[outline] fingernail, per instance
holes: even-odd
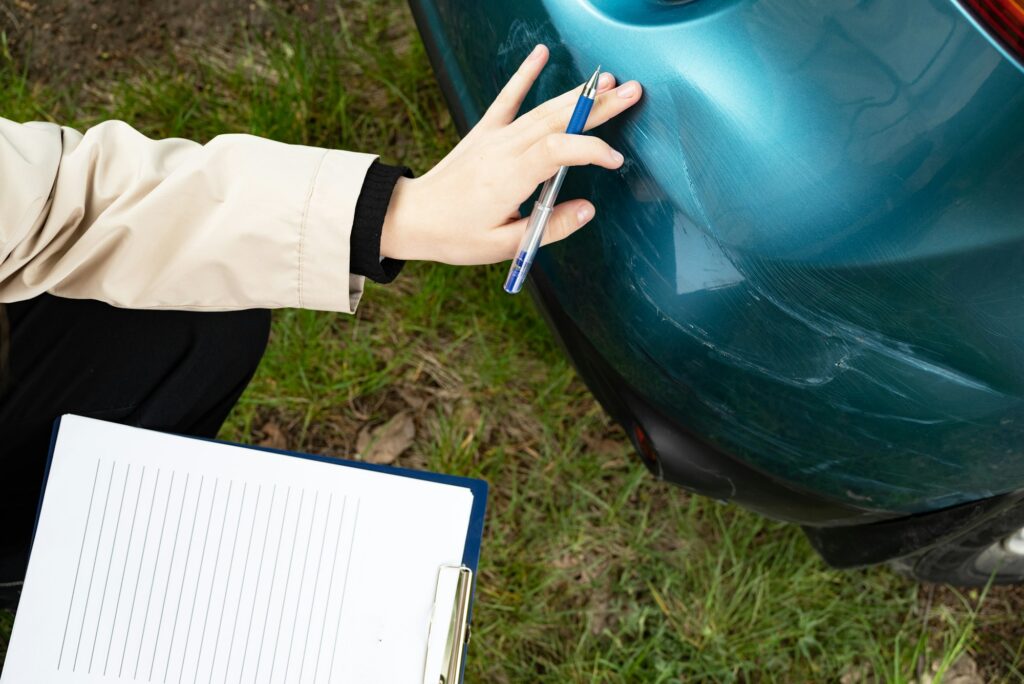
[[[609,156],[614,164],[620,165],[624,162],[624,157],[621,153],[616,150],[612,150]]]
[[[630,98],[637,94],[637,84],[631,81],[624,84],[617,89],[618,96],[622,98]]]
[[[612,74],[605,72],[600,75],[598,83],[598,90],[602,91],[606,90],[611,87],[614,82],[614,78]]]
[[[527,58],[527,61],[533,61],[537,59],[541,56],[544,47],[543,44],[537,44]]]
[[[585,204],[578,209],[577,213],[578,225],[582,226],[592,218],[594,214],[594,210],[592,206],[588,204]]]

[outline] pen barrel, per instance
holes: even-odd
[[[528,222],[527,228],[511,265],[504,287],[506,293],[515,294],[521,291],[543,237],[544,231],[550,217],[567,172],[567,167],[560,167],[556,174],[547,180],[543,185]],[[598,74],[596,70],[577,102],[566,130],[570,134],[583,134],[593,103],[593,94],[596,89]]]
[[[556,174],[547,180],[543,185],[537,199],[537,204],[551,208],[553,208],[569,168],[564,166],[559,168]]]
[[[542,241],[545,228],[552,212],[552,207],[538,201],[535,205],[528,222],[527,228],[517,250],[516,255],[512,262],[504,288],[507,293],[514,294],[520,292],[525,282],[537,251]]]
[[[583,132],[590,112],[594,102],[592,98],[585,96],[581,96],[577,102],[567,127],[566,132],[570,134],[579,134]]]

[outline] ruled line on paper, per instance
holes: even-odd
[[[295,552],[298,545],[298,536],[300,524],[302,520],[302,513],[306,490],[302,489],[300,496],[300,501],[295,523],[295,528],[291,537],[291,549],[289,553],[289,560],[282,591],[281,608],[276,621],[277,632],[274,638],[269,677],[273,679],[274,672],[277,660],[279,642],[285,617],[285,612],[295,557]]]
[[[139,647],[136,656],[136,663],[132,679],[138,679],[138,670],[145,641],[146,626],[148,622],[149,609],[151,605],[156,579],[166,528],[167,521],[169,516],[175,477],[176,473],[172,470],[161,528],[161,532],[157,547],[156,557],[154,563],[153,573],[150,579],[150,585],[145,608],[142,615],[142,630],[140,634]]]
[[[266,526],[255,583],[253,590],[253,596],[248,625],[245,631],[245,642],[241,659],[241,665],[239,669],[239,682],[241,682],[244,671],[245,660],[248,650],[249,640],[252,628],[252,623],[256,607],[256,598],[262,574],[263,565],[271,524],[277,487],[275,484],[271,497]],[[230,646],[225,673],[225,679],[230,669],[232,651]],[[239,601],[243,593],[240,589]],[[232,639],[232,647],[234,642]]]
[[[263,649],[271,606],[273,602],[273,590],[276,585],[277,568],[280,558],[280,553],[282,544],[284,537],[284,528],[287,516],[288,506],[291,493],[291,487],[289,487],[286,496],[284,510],[281,520],[281,524],[279,532],[277,548],[275,555],[274,566],[271,576],[271,582],[268,594],[267,607],[261,631],[260,645],[257,650],[256,663],[256,672],[254,676],[254,681],[258,681],[259,670],[262,659]],[[246,653],[243,653],[242,662],[242,666],[240,669],[240,681],[244,672],[245,658]],[[259,585],[257,584],[254,590],[258,593]]]
[[[226,606],[227,594],[234,566],[234,559],[241,530],[242,518],[244,512],[248,488],[248,482],[244,482],[239,509],[238,521],[235,528],[224,586],[224,592],[220,605],[222,618]],[[212,600],[207,603],[202,630],[199,640],[199,648],[196,659],[196,666],[193,681],[198,682],[199,674],[211,608],[213,604]],[[211,581],[211,594],[215,591],[219,558],[218,554]],[[219,549],[223,541],[223,536],[227,523],[227,507],[226,505],[220,539],[217,544]],[[215,661],[215,657],[211,664],[211,679]],[[215,641],[219,639],[220,633],[219,628]],[[259,490],[257,496],[257,509],[259,500]],[[184,672],[184,663],[181,671]]]
[[[358,521],[360,505],[360,500],[357,498],[356,503],[352,528],[352,536],[349,542],[348,557],[346,563],[346,569],[342,588],[341,599],[339,603],[337,624],[332,652],[331,663],[328,675],[328,679],[330,682],[333,678],[335,659],[337,653],[338,637],[342,620],[344,603],[347,590],[352,558],[356,540],[356,535],[358,528]]]
[[[182,656],[178,680],[180,684],[185,669],[186,659],[188,655],[188,647],[198,599],[202,584],[203,572],[208,546],[210,528],[213,523],[213,512],[216,502],[216,485],[214,495],[211,501],[209,517],[207,523],[196,581],[196,586],[192,599],[192,603],[182,651]],[[210,594],[207,599],[207,616],[209,607],[213,600],[213,596],[216,568],[216,562],[219,558],[220,544],[223,540],[223,533],[227,523],[226,517],[228,508],[231,502],[231,495],[233,490],[234,480],[229,480],[228,492],[225,501],[224,508],[220,517],[221,523],[220,538],[215,549],[214,566],[214,575],[211,579]]]
[[[332,592],[334,578],[337,567],[338,552],[340,545],[347,506],[347,497],[343,497],[342,510],[339,520],[337,533],[335,543],[335,548],[326,596],[330,597]],[[320,657],[323,652],[328,614],[327,606],[325,606],[324,614],[321,626],[321,634],[314,668],[313,681],[316,682],[319,669]]]
[[[146,529],[142,550],[140,556],[139,566],[136,576],[135,586],[132,593],[133,597],[125,630],[125,638],[118,673],[118,677],[123,676],[124,660],[127,651],[128,640],[131,633],[131,626],[134,615],[139,586],[142,575],[142,569],[145,561],[149,538],[153,514],[155,508],[154,503],[159,484],[162,469],[158,468],[150,500],[150,506],[147,518]],[[173,470],[172,472],[172,484],[173,482]]]
[[[105,576],[103,587],[99,596],[100,603],[96,623],[96,627],[93,633],[93,643],[90,655],[89,667],[86,672],[91,673],[96,652],[96,648],[99,642],[98,633],[106,605],[105,598],[109,583],[111,570],[114,564],[114,555],[117,548],[117,541],[120,530],[124,501],[131,472],[131,464],[128,464],[118,506],[116,519]]]
[[[80,569],[91,517],[92,509],[99,473],[101,461],[97,459],[95,473],[86,514],[86,519],[73,582],[71,598],[69,602],[67,617],[65,624],[58,661],[57,669],[59,670],[61,666],[68,630],[77,589]]]
[[[292,650],[294,645],[295,629],[298,621],[302,603],[303,590],[313,534],[313,530],[316,522],[316,515],[319,498],[319,492],[315,493],[312,515],[307,537],[305,553],[303,555],[303,563],[299,578],[299,584],[296,599],[296,606],[291,633],[288,639],[288,653],[285,661],[284,672],[284,676],[286,679],[291,661]]]
[[[146,681],[152,681],[153,670],[155,669],[156,658],[167,600],[171,593],[165,590],[170,586],[170,580],[174,564],[174,559],[179,539],[181,522],[185,508],[184,504],[187,497],[189,481],[192,473],[186,473],[186,477],[173,541],[167,571],[167,576],[165,582],[165,589],[157,622],[157,632],[154,640],[153,651],[150,662],[150,670]],[[140,652],[142,646],[140,643]]]
[[[327,534],[330,524],[330,516],[333,503],[334,493],[329,496],[327,511],[325,515],[324,527],[316,569],[314,576],[314,584],[310,601],[310,611],[309,618],[306,625],[306,633],[303,639],[303,649],[300,664],[298,681],[302,683],[302,676],[304,669],[309,639],[316,603],[317,588],[318,588],[326,542]],[[293,642],[294,640],[294,628],[293,630]],[[297,622],[298,614],[295,618]]]
[[[171,622],[171,630],[164,676],[162,680],[165,684],[171,663],[174,641],[177,632],[178,620],[180,613],[182,597],[185,589],[185,584],[188,578],[188,571],[195,535],[196,524],[200,514],[205,476],[202,475],[196,501],[196,508],[192,515],[191,529],[187,537],[188,541],[180,585],[177,593],[177,599],[174,616]],[[214,499],[215,497],[219,479],[215,479],[214,488]],[[211,508],[214,503],[211,499]]]
[[[117,616],[120,608],[125,576],[128,570],[128,564],[134,536],[135,528],[143,486],[145,480],[146,466],[143,466],[141,471],[138,489],[136,493],[136,500],[134,505],[131,525],[125,555],[125,559],[120,578],[117,598],[115,604],[110,633],[107,642],[107,650],[104,659],[104,665],[103,674],[106,676],[109,664],[109,659],[117,620]]]
[[[241,600],[245,586],[245,570],[248,566],[258,513],[258,505],[253,517],[253,526],[250,531],[249,543],[244,564],[238,597],[238,603],[239,609],[236,613],[234,632],[237,633],[238,625],[238,619],[242,612],[242,604]],[[272,489],[267,520],[267,530],[269,528],[277,487],[276,483]],[[225,681],[230,670],[231,656],[233,651],[234,639],[230,641],[225,670]],[[252,614],[250,612],[249,625],[246,630],[246,649],[248,644],[248,636],[251,629]],[[261,561],[265,553],[267,540],[265,535],[260,556]],[[212,684],[216,661],[216,651],[214,657],[214,663],[211,669],[210,684]],[[257,570],[256,584],[258,585],[262,568],[262,561]],[[255,600],[253,600],[253,610],[255,609]]]
[[[112,487],[115,464],[111,463],[111,470],[104,502],[103,513],[101,518],[100,527],[97,535],[96,550],[93,556],[92,568],[90,574],[90,579],[86,595],[85,605],[83,609],[82,619],[77,640],[75,657],[72,669],[73,672],[77,670],[78,659],[80,651],[82,635],[83,635],[85,622],[88,611],[89,600],[92,594],[92,586],[95,574],[96,562],[99,556],[99,548],[105,522],[107,509],[109,502],[110,488]]]

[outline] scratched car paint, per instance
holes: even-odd
[[[786,482],[850,503],[893,511],[922,512],[1021,488],[1024,477],[1024,78],[949,0],[842,2],[553,0],[517,2],[440,0],[426,3],[443,28],[444,64],[459,75],[454,98],[471,125],[532,46],[543,41],[553,56],[526,107],[579,83],[596,65],[645,85],[643,106],[598,131],[629,160],[618,172],[584,169],[571,172],[562,197],[589,196],[599,208],[595,223],[570,240],[542,250],[536,265],[552,284],[559,304],[611,365],[665,413],[719,448]]]

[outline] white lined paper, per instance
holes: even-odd
[[[63,418],[27,578],[3,675],[3,682],[120,681],[174,683],[250,682],[417,681],[421,676],[437,566],[461,560],[473,495],[467,489],[127,428],[74,417]]]

